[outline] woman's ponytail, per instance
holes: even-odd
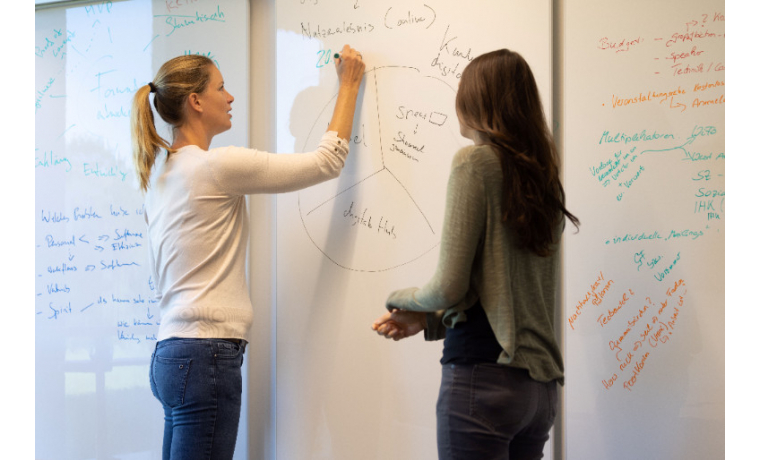
[[[162,148],[171,152],[172,150],[168,142],[159,136],[156,129],[153,114],[150,103],[151,84],[140,87],[134,97],[131,115],[131,127],[133,150],[133,160],[141,191],[146,192],[149,185],[150,174],[157,155]]]

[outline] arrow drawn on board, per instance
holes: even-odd
[[[648,153],[661,153],[668,152],[681,149],[685,154],[689,154],[688,153],[684,147],[692,143],[695,139],[695,137],[691,136],[684,144],[672,148],[655,150],[646,150],[642,151],[641,155]]]

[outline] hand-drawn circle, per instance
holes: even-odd
[[[350,141],[350,152],[340,177],[300,191],[298,195],[299,214],[306,233],[317,249],[334,264],[348,270],[364,272],[380,272],[400,267],[420,258],[439,246],[442,225],[446,186],[452,157],[466,142],[461,136],[454,106],[455,91],[450,85],[436,77],[424,76],[417,68],[389,66],[374,68],[366,72]],[[302,150],[317,144],[332,114],[337,93],[323,108],[312,126]]]

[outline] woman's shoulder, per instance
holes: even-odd
[[[470,145],[460,149],[455,155],[452,162],[452,169],[465,165],[471,167],[476,170],[483,171],[488,171],[493,170],[496,166],[500,172],[500,164],[497,152],[490,145]]]
[[[193,162],[204,157],[207,153],[207,151],[196,145],[192,144],[188,144],[178,148],[168,155],[168,159],[172,161]]]
[[[199,150],[198,153],[201,154],[205,162],[211,166],[222,167],[235,167],[243,162],[256,158],[256,154],[261,153],[255,149],[231,145],[215,147],[206,150]]]
[[[189,153],[193,155],[212,156],[225,154],[229,152],[247,152],[255,151],[255,149],[248,149],[248,148],[231,145],[212,147],[204,150],[202,147],[192,144],[188,144],[177,149],[176,152]]]

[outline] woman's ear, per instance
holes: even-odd
[[[203,109],[201,105],[201,101],[199,95],[196,93],[192,93],[188,96],[187,101],[187,103],[190,109],[197,112],[203,112]]]

